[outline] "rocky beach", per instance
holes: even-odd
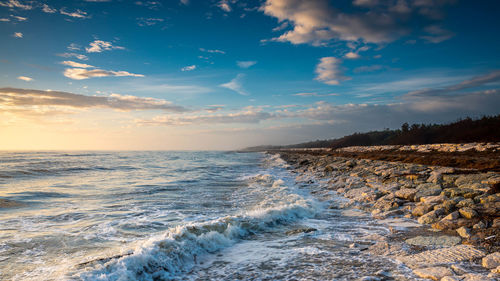
[[[388,235],[375,237],[368,243],[353,243],[351,247],[366,251],[373,255],[386,257],[401,263],[410,268],[417,277],[435,280],[498,280],[500,276],[500,181],[499,165],[500,143],[473,143],[469,144],[448,144],[397,146],[348,147],[340,149],[295,149],[267,151],[278,155],[289,164],[299,183],[323,182],[322,188],[315,191],[315,195],[326,198],[332,194],[345,196],[348,200],[342,204],[333,204],[330,208],[356,208],[387,226],[390,231]]]

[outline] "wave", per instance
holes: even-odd
[[[248,239],[253,235],[269,231],[278,226],[292,223],[300,219],[312,217],[319,211],[320,207],[314,199],[309,199],[296,194],[294,189],[287,186],[282,179],[272,180],[272,176],[264,174],[247,178],[249,182],[262,182],[262,192],[267,198],[248,210],[242,211],[238,214],[204,222],[186,224],[171,228],[166,231],[143,242],[139,242],[135,248],[121,255],[92,261],[81,264],[78,271],[71,274],[70,278],[76,278],[86,280],[159,280],[181,278],[180,274],[189,270],[197,263],[197,258],[203,255],[210,254],[231,246],[243,239]]]

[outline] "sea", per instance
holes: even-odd
[[[414,280],[409,270],[395,261],[383,257],[371,255],[367,249],[377,237],[387,235],[390,230],[353,206],[347,207],[346,200],[325,188],[328,182],[313,179],[297,180],[300,176],[277,155],[263,153],[159,151],[142,152],[0,152],[0,268],[0,280],[361,280]]]

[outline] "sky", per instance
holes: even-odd
[[[118,0],[42,1],[0,0],[0,150],[225,150],[265,144],[290,144],[319,139],[335,138],[356,132],[399,128],[402,123],[445,123],[468,117],[500,114],[500,2],[493,0],[472,1],[448,0],[357,0],[350,1],[307,0],[203,0],[136,1]]]

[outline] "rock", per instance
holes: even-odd
[[[466,239],[470,238],[471,236],[470,229],[466,227],[463,226],[457,229],[456,230],[457,233],[462,237]]]
[[[464,245],[463,244],[450,247],[425,251],[420,253],[411,255],[403,256],[398,256],[394,258],[404,263],[412,268],[418,268],[428,266],[439,265],[441,264],[452,263],[484,257],[485,253],[481,251],[470,245]]]
[[[500,216],[499,218],[495,218],[492,222],[492,228],[500,228]]]
[[[0,209],[3,208],[7,208],[18,207],[23,206],[23,204],[19,202],[7,199],[1,199],[0,197]]]
[[[399,198],[404,199],[409,201],[413,201],[414,199],[415,193],[416,195],[417,191],[416,189],[408,188],[401,188],[401,189],[395,192],[395,196]]]
[[[437,196],[425,196],[420,198],[420,202],[422,202],[430,206],[433,206],[439,204],[443,202],[447,199],[445,196],[439,195],[435,195]],[[416,194],[415,196],[417,196]]]
[[[313,232],[318,230],[314,228],[301,228],[292,230],[286,232],[287,235],[293,235],[303,233],[308,233]]]
[[[429,196],[433,196],[438,195],[442,192],[442,188],[439,185],[431,183],[424,183],[426,184],[421,184],[416,187],[417,191],[417,193],[415,195],[415,200],[419,200],[422,197]]]
[[[411,245],[422,246],[444,246],[448,247],[456,245],[460,243],[461,242],[461,238],[454,236],[449,236],[444,235],[440,236],[418,236],[405,240],[405,242]]]
[[[456,212],[453,212],[444,217],[443,220],[455,220],[459,218],[460,217],[459,212],[455,211]]]
[[[421,216],[427,213],[432,209],[431,206],[429,206],[423,203],[419,203],[412,211],[412,215],[415,216]]]
[[[442,278],[446,276],[452,276],[453,272],[449,269],[445,267],[439,266],[437,267],[433,267],[421,268],[413,270],[413,273],[418,276],[422,278],[425,278],[439,281]]]
[[[451,267],[454,272],[459,275],[462,275],[468,273],[468,270],[461,266],[457,264],[452,264]]]
[[[440,281],[459,281],[462,280],[458,278],[453,276],[447,276],[443,277]]]
[[[472,199],[468,198],[469,199],[465,199],[457,203],[456,206],[458,208],[469,207],[473,207],[475,203],[474,202]]]
[[[500,266],[495,267],[497,268],[491,270],[492,273],[496,274],[500,274]]]
[[[461,216],[465,218],[470,219],[477,216],[477,212],[473,209],[468,207],[464,207],[460,209],[459,208],[459,212]]]
[[[430,224],[435,222],[439,219],[438,218],[437,210],[433,210],[422,216],[418,219],[418,223],[423,224]]]
[[[456,229],[463,226],[467,226],[469,225],[471,221],[466,219],[447,220],[443,219],[442,220],[433,224],[432,223],[432,228],[435,229],[441,230],[452,229]]]
[[[440,204],[434,206],[434,209],[443,208],[447,214],[453,211],[455,206],[455,202],[452,200],[446,200]]]
[[[495,252],[493,253],[488,255],[482,259],[482,266],[489,269],[492,269],[497,267],[500,266],[500,252]]]
[[[473,225],[473,229],[484,229],[488,226],[482,221],[478,222],[477,224]]]
[[[469,273],[462,276],[461,276],[463,281],[495,281],[495,280],[486,276],[481,274]]]
[[[400,245],[396,244],[389,244],[389,243],[385,241],[381,241],[369,247],[369,252],[374,255],[396,255],[403,254],[405,253],[403,249]]]

